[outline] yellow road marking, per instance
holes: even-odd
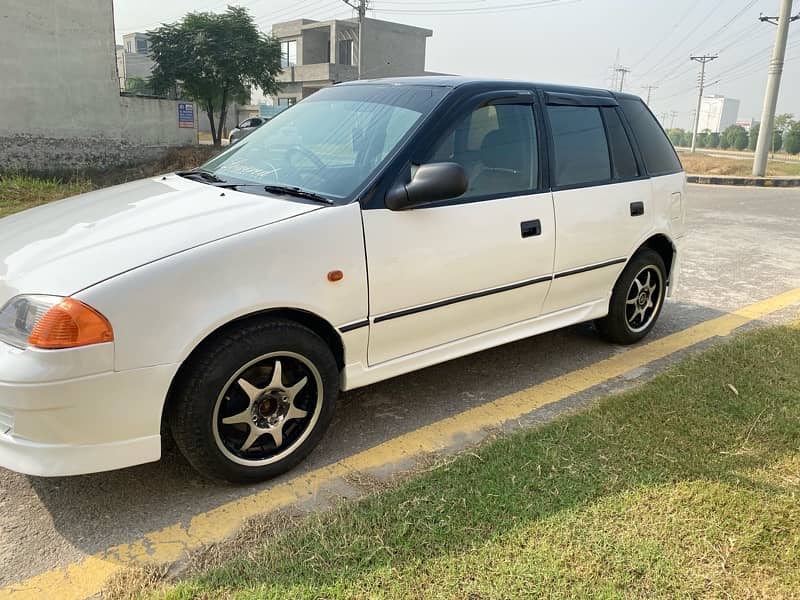
[[[63,600],[78,600],[99,592],[109,577],[128,566],[149,563],[170,563],[184,557],[187,552],[229,537],[248,518],[280,509],[312,497],[328,483],[354,472],[367,470],[447,448],[460,437],[467,436],[518,418],[538,408],[564,399],[630,371],[714,337],[730,335],[738,327],[800,302],[800,288],[798,288],[640,346],[635,347],[622,353],[413,431],[330,465],[254,494],[228,503],[192,518],[188,525],[177,524],[147,534],[136,542],[116,546],[63,568],[50,570],[0,590],[0,599],[22,600],[48,598]]]

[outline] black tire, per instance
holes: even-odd
[[[244,324],[215,337],[195,354],[182,371],[170,400],[168,420],[176,445],[194,468],[209,478],[238,483],[263,481],[288,471],[302,461],[320,441],[333,418],[340,385],[337,363],[329,347],[316,333],[297,323],[285,320],[263,320]],[[273,422],[265,419],[280,419],[282,446],[274,435],[259,434],[263,426],[271,427]],[[281,391],[281,397],[275,400],[267,397],[273,389]],[[252,384],[254,400],[241,382]],[[248,435],[259,435],[247,449]],[[245,420],[226,424],[224,419],[236,419],[243,416]],[[275,370],[282,387],[271,387],[275,380]],[[257,381],[260,376],[263,387],[265,378],[271,380],[262,390]],[[236,436],[247,438],[242,445],[232,439]],[[265,416],[264,406],[274,407],[274,411]],[[286,386],[302,387],[292,394]],[[296,383],[284,384],[285,378],[292,378]],[[278,414],[284,406],[283,418]],[[222,418],[226,412],[235,414]]]
[[[614,287],[609,305],[609,315],[595,321],[596,328],[603,338],[613,343],[625,345],[633,344],[644,338],[652,329],[660,315],[666,293],[667,274],[663,259],[658,253],[650,249],[642,249],[629,262],[619,277]],[[645,304],[631,305],[631,296],[636,290],[634,280],[638,277],[644,278],[646,273],[650,273],[653,281],[658,280],[658,288],[649,297],[654,300],[652,310],[648,309],[637,318],[631,319],[631,313],[639,311]],[[640,299],[639,292],[635,297],[636,301]]]

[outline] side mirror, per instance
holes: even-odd
[[[410,182],[406,184],[399,184],[388,191],[385,200],[387,208],[395,211],[404,210],[419,205],[458,197],[464,194],[468,189],[469,182],[465,170],[460,164],[448,162],[424,164],[418,167]]]

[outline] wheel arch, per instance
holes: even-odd
[[[191,366],[194,358],[207,346],[214,343],[215,339],[232,329],[254,321],[269,319],[281,319],[295,322],[306,327],[321,337],[331,350],[340,370],[344,368],[345,362],[344,347],[342,339],[335,327],[325,319],[314,313],[305,310],[294,308],[272,308],[243,315],[221,325],[211,332],[198,342],[181,363],[171,381],[163,407],[161,420],[162,440],[168,431],[166,419],[175,391],[182,381],[187,371]]]
[[[676,252],[676,247],[670,238],[662,233],[658,233],[651,236],[638,246],[636,250],[632,253],[631,258],[637,254],[642,250],[646,248],[650,249],[658,253],[664,262],[666,270],[667,280],[667,285],[670,285],[670,279],[672,272],[672,268],[674,264]]]

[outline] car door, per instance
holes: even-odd
[[[555,226],[551,193],[545,189],[534,95],[527,93],[503,94],[478,97],[453,116],[451,125],[436,143],[421,149],[410,166],[441,162],[461,163],[469,179],[468,191],[461,197],[394,212],[383,207],[364,209],[363,216],[368,269],[371,325],[367,360],[371,366],[538,316],[550,285],[555,241]]]
[[[614,284],[631,253],[647,231],[652,227],[651,186],[635,154],[615,99],[611,97],[574,96],[567,94],[546,94],[546,111],[550,134],[550,158],[555,218],[558,227],[555,252],[554,279],[543,310],[548,313],[608,299]]]

